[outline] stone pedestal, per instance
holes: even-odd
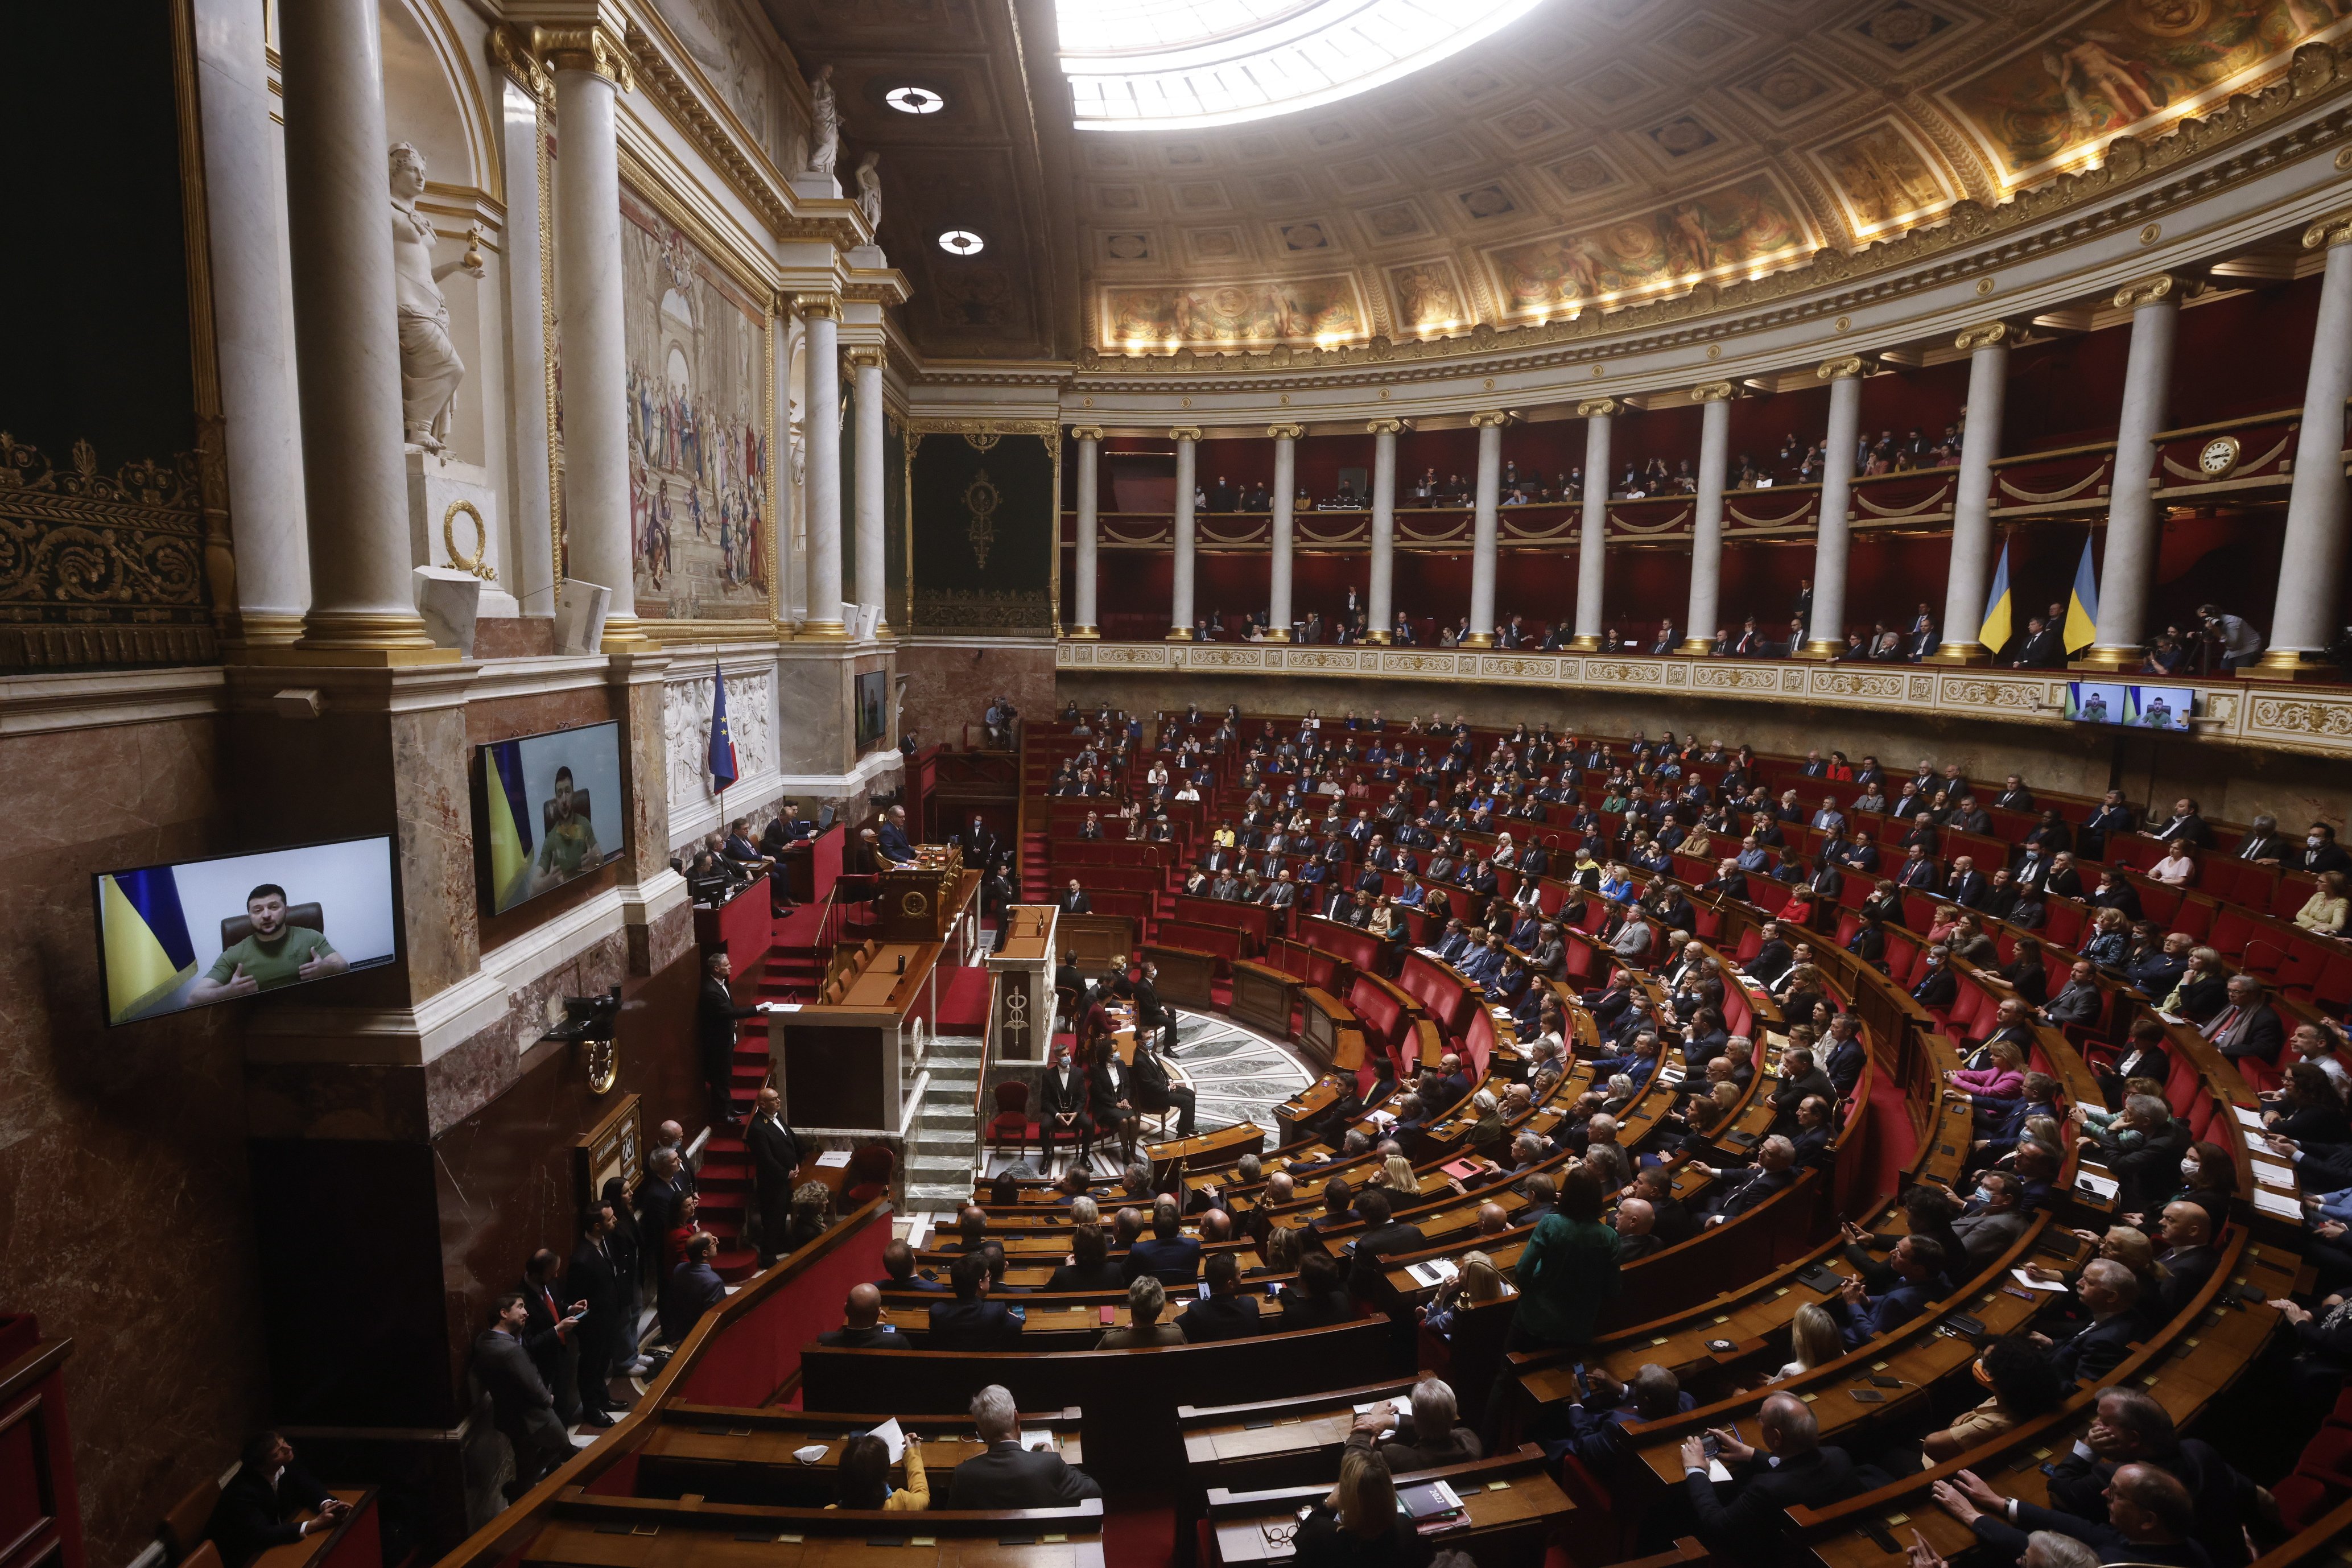
[[[840,199],[843,194],[840,183],[835,177],[809,171],[803,172],[788,176],[787,183],[795,196],[804,199]]]
[[[417,568],[445,569],[475,577],[480,584],[478,615],[509,618],[520,613],[507,574],[497,491],[486,469],[411,447],[405,449],[405,472],[412,564]]]
[[[472,658],[483,582],[469,572],[422,565],[415,569],[417,606],[436,647],[457,649],[463,658]]]
[[[611,589],[576,577],[565,580],[559,594],[555,621],[555,637],[559,654],[584,654],[600,650],[611,602]]]

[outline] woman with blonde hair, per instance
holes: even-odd
[[[1474,1250],[1465,1255],[1455,1276],[1443,1285],[1421,1312],[1422,1326],[1442,1340],[1450,1340],[1457,1313],[1462,1308],[1502,1300],[1508,1289],[1498,1268],[1485,1251]]]
[[[1838,1323],[1819,1303],[1808,1302],[1798,1309],[1790,1323],[1791,1360],[1782,1365],[1775,1374],[1775,1380],[1789,1378],[1834,1361],[1847,1352]]]
[[[2300,928],[2328,936],[2345,935],[2348,910],[2352,910],[2352,900],[2347,900],[2346,879],[2342,872],[2334,869],[2319,872],[2313,894],[2294,917],[2294,923]]]
[[[1417,1533],[1412,1518],[1398,1509],[1392,1479],[1385,1460],[1370,1447],[1344,1448],[1337,1484],[1328,1495],[1310,1506],[1293,1538],[1296,1568],[1356,1568],[1360,1565],[1419,1563],[1426,1559],[1427,1548]]]
[[[1960,1092],[1997,1100],[2013,1100],[2021,1096],[2025,1064],[2022,1051],[2014,1041],[2005,1038],[1994,1040],[1986,1049],[1990,1064],[1980,1069],[1949,1069],[1946,1075],[1948,1082]]]
[[[1302,1253],[1300,1231],[1295,1227],[1276,1225],[1269,1228],[1261,1249],[1264,1264],[1262,1268],[1247,1271],[1252,1274],[1286,1275],[1297,1272]]]
[[[1419,1176],[1410,1160],[1401,1153],[1387,1157],[1377,1173],[1383,1179],[1382,1184],[1393,1194],[1405,1197],[1418,1196],[1419,1191]]]

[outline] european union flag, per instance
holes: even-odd
[[[709,750],[708,765],[715,790],[721,791],[733,784],[739,775],[737,757],[727,714],[723,674],[714,663],[714,697]]]

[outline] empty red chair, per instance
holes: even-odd
[[[996,1110],[986,1129],[990,1148],[999,1150],[1008,1139],[1015,1143],[1017,1154],[1024,1154],[1034,1125],[1028,1115],[1029,1087],[1025,1082],[1009,1079],[995,1084],[992,1093]]]
[[[865,1146],[853,1152],[847,1172],[848,1183],[844,1194],[847,1205],[854,1207],[888,1194],[895,1171],[896,1155],[888,1146],[875,1142]]]

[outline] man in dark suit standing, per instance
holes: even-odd
[[[789,1226],[790,1202],[802,1155],[795,1136],[781,1116],[781,1098],[776,1089],[763,1086],[757,1093],[754,1113],[745,1133],[745,1144],[752,1159],[752,1175],[759,1218],[759,1261],[763,1268],[773,1263],[783,1251]]]
[[[760,1013],[760,1005],[736,1006],[730,988],[731,959],[723,950],[709,954],[698,1000],[697,1032],[704,1079],[710,1097],[712,1127],[730,1128],[735,1121],[730,1097],[738,1022]]]
[[[927,1348],[931,1351],[989,1352],[1017,1349],[1024,1321],[1015,1310],[986,1298],[990,1283],[988,1259],[984,1254],[971,1252],[958,1258],[950,1271],[955,1300],[934,1304],[929,1310],[929,1335]]]
[[[614,1368],[625,1348],[634,1360],[633,1326],[623,1319],[630,1293],[616,1267],[610,1238],[617,1224],[613,1205],[601,1200],[593,1205],[567,1269],[566,1285],[585,1304],[575,1331],[579,1341],[577,1380],[584,1424],[596,1427],[609,1427],[625,1402],[615,1403],[609,1387]]]
[[[1696,1534],[1709,1549],[1742,1562],[1765,1562],[1774,1555],[1772,1544],[1786,1525],[1785,1510],[1792,1504],[1816,1506],[1845,1497],[1855,1489],[1854,1464],[1842,1449],[1820,1445],[1817,1422],[1809,1407],[1792,1394],[1776,1394],[1766,1400],[1759,1412],[1760,1447],[1748,1446],[1730,1429],[1712,1432],[1731,1480],[1721,1487],[1711,1479],[1704,1436],[1693,1434],[1681,1446],[1686,1491],[1697,1521]]]
[[[1068,914],[1089,914],[1091,910],[1090,900],[1076,879],[1073,877],[1063,893],[1057,897],[1056,903],[1062,913]]]
[[[993,868],[999,847],[999,838],[976,814],[960,840],[966,868],[985,873]]]
[[[1087,1475],[1066,1465],[1056,1453],[1044,1449],[1024,1449],[1018,1441],[1018,1414],[1013,1396],[1003,1386],[992,1384],[974,1396],[969,1409],[988,1452],[958,1464],[950,1488],[946,1508],[955,1510],[1063,1508],[1102,1494],[1099,1486]]]
[[[567,1307],[558,1303],[558,1254],[543,1247],[530,1257],[521,1287],[528,1311],[524,1343],[542,1380],[554,1395],[556,1412],[567,1426],[582,1418],[577,1380],[580,1359],[577,1329],[588,1302],[575,1297]]]
[[[319,1531],[329,1530],[348,1511],[349,1504],[331,1498],[324,1488],[295,1463],[295,1448],[279,1433],[266,1431],[255,1435],[246,1445],[239,1468],[224,1488],[207,1523],[205,1536],[215,1543],[226,1568],[241,1568],[268,1547],[289,1543]],[[317,1518],[297,1521],[296,1515],[315,1511]]]
[[[473,1372],[492,1404],[494,1424],[513,1447],[515,1476],[508,1489],[509,1498],[518,1496],[569,1458],[572,1450],[562,1424],[554,1412],[552,1396],[522,1341],[529,1313],[522,1292],[508,1292],[498,1299],[492,1322],[474,1342]]]

